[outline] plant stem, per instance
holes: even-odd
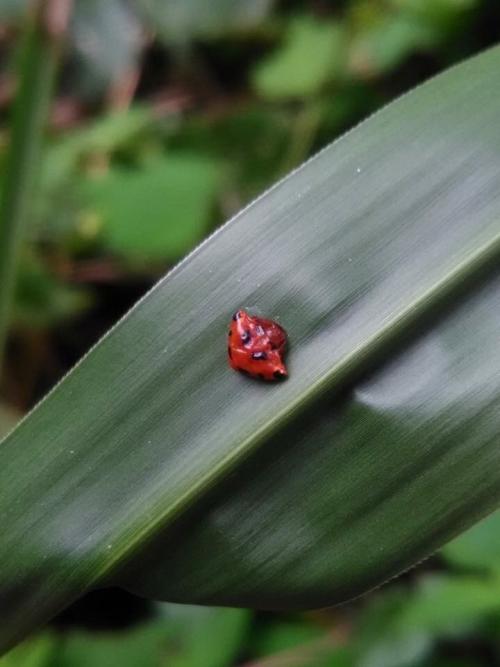
[[[19,71],[19,89],[13,109],[11,140],[5,166],[5,175],[0,210],[0,371],[8,332],[19,255],[24,233],[32,211],[41,159],[43,134],[47,119],[61,43],[72,0],[38,0],[33,11],[28,18]]]

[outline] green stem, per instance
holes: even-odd
[[[70,0],[39,0],[28,22],[19,70],[19,89],[13,109],[11,140],[5,166],[4,186],[0,206],[0,371],[9,327],[19,254],[25,229],[32,213],[38,175],[41,159],[43,135],[47,119],[64,26],[69,12]]]

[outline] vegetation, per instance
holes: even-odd
[[[500,616],[498,515],[493,514],[404,577],[331,611],[296,612],[350,599],[414,564],[499,505],[498,463],[497,262],[500,252],[498,183],[500,146],[497,47],[451,70],[371,118],[248,208],[162,282],[0,446],[0,572],[1,646],[5,651],[56,613],[50,626],[32,635],[0,660],[0,666],[170,665],[188,667],[311,665],[319,667],[483,667],[499,664],[497,627]],[[66,25],[66,0],[35,3],[2,1],[0,47],[5,65],[0,83],[2,113],[0,241],[0,342],[9,334],[3,373],[0,427],[6,433],[155,281],[230,216],[312,154],[400,93],[498,40],[500,12],[495,3],[477,0],[302,2],[75,0]],[[243,305],[280,318],[290,333],[290,380],[276,388],[245,381],[226,369],[223,335],[232,310]],[[233,609],[148,602],[121,588],[155,599],[245,607]],[[61,69],[49,113],[54,68]]]

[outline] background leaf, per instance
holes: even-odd
[[[471,569],[487,570],[495,572],[500,571],[500,512],[496,512],[489,517],[480,522],[475,526],[451,542],[443,548],[442,553],[446,560],[456,566]]]
[[[325,83],[335,78],[342,69],[343,44],[345,37],[339,25],[303,16],[291,20],[285,35],[285,42],[281,49],[261,62],[255,73],[254,81],[257,92],[268,98],[306,97],[318,92]]]
[[[56,643],[51,635],[47,633],[39,635],[21,645],[2,658],[0,660],[1,667],[49,667],[54,656],[54,650]]]
[[[183,255],[205,235],[215,205],[220,168],[214,161],[201,156],[183,153],[170,153],[165,160],[154,160],[142,169],[114,169],[100,177],[91,178],[81,185],[82,205],[91,214],[95,215],[102,232],[105,244],[113,251],[135,259],[156,259],[161,258],[176,259]]]

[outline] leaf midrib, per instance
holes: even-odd
[[[112,573],[117,566],[127,561],[161,530],[194,504],[197,499],[211,489],[215,483],[254,452],[295,413],[307,409],[313,402],[327,391],[338,389],[353,381],[376,362],[387,346],[399,339],[413,326],[424,320],[435,308],[471,286],[496,260],[500,260],[500,233],[469,256],[400,312],[376,333],[352,351],[319,378],[287,406],[221,459],[219,463],[175,501],[139,530],[121,547],[115,541],[113,557],[106,560],[101,569],[93,570],[93,582],[102,580]]]

